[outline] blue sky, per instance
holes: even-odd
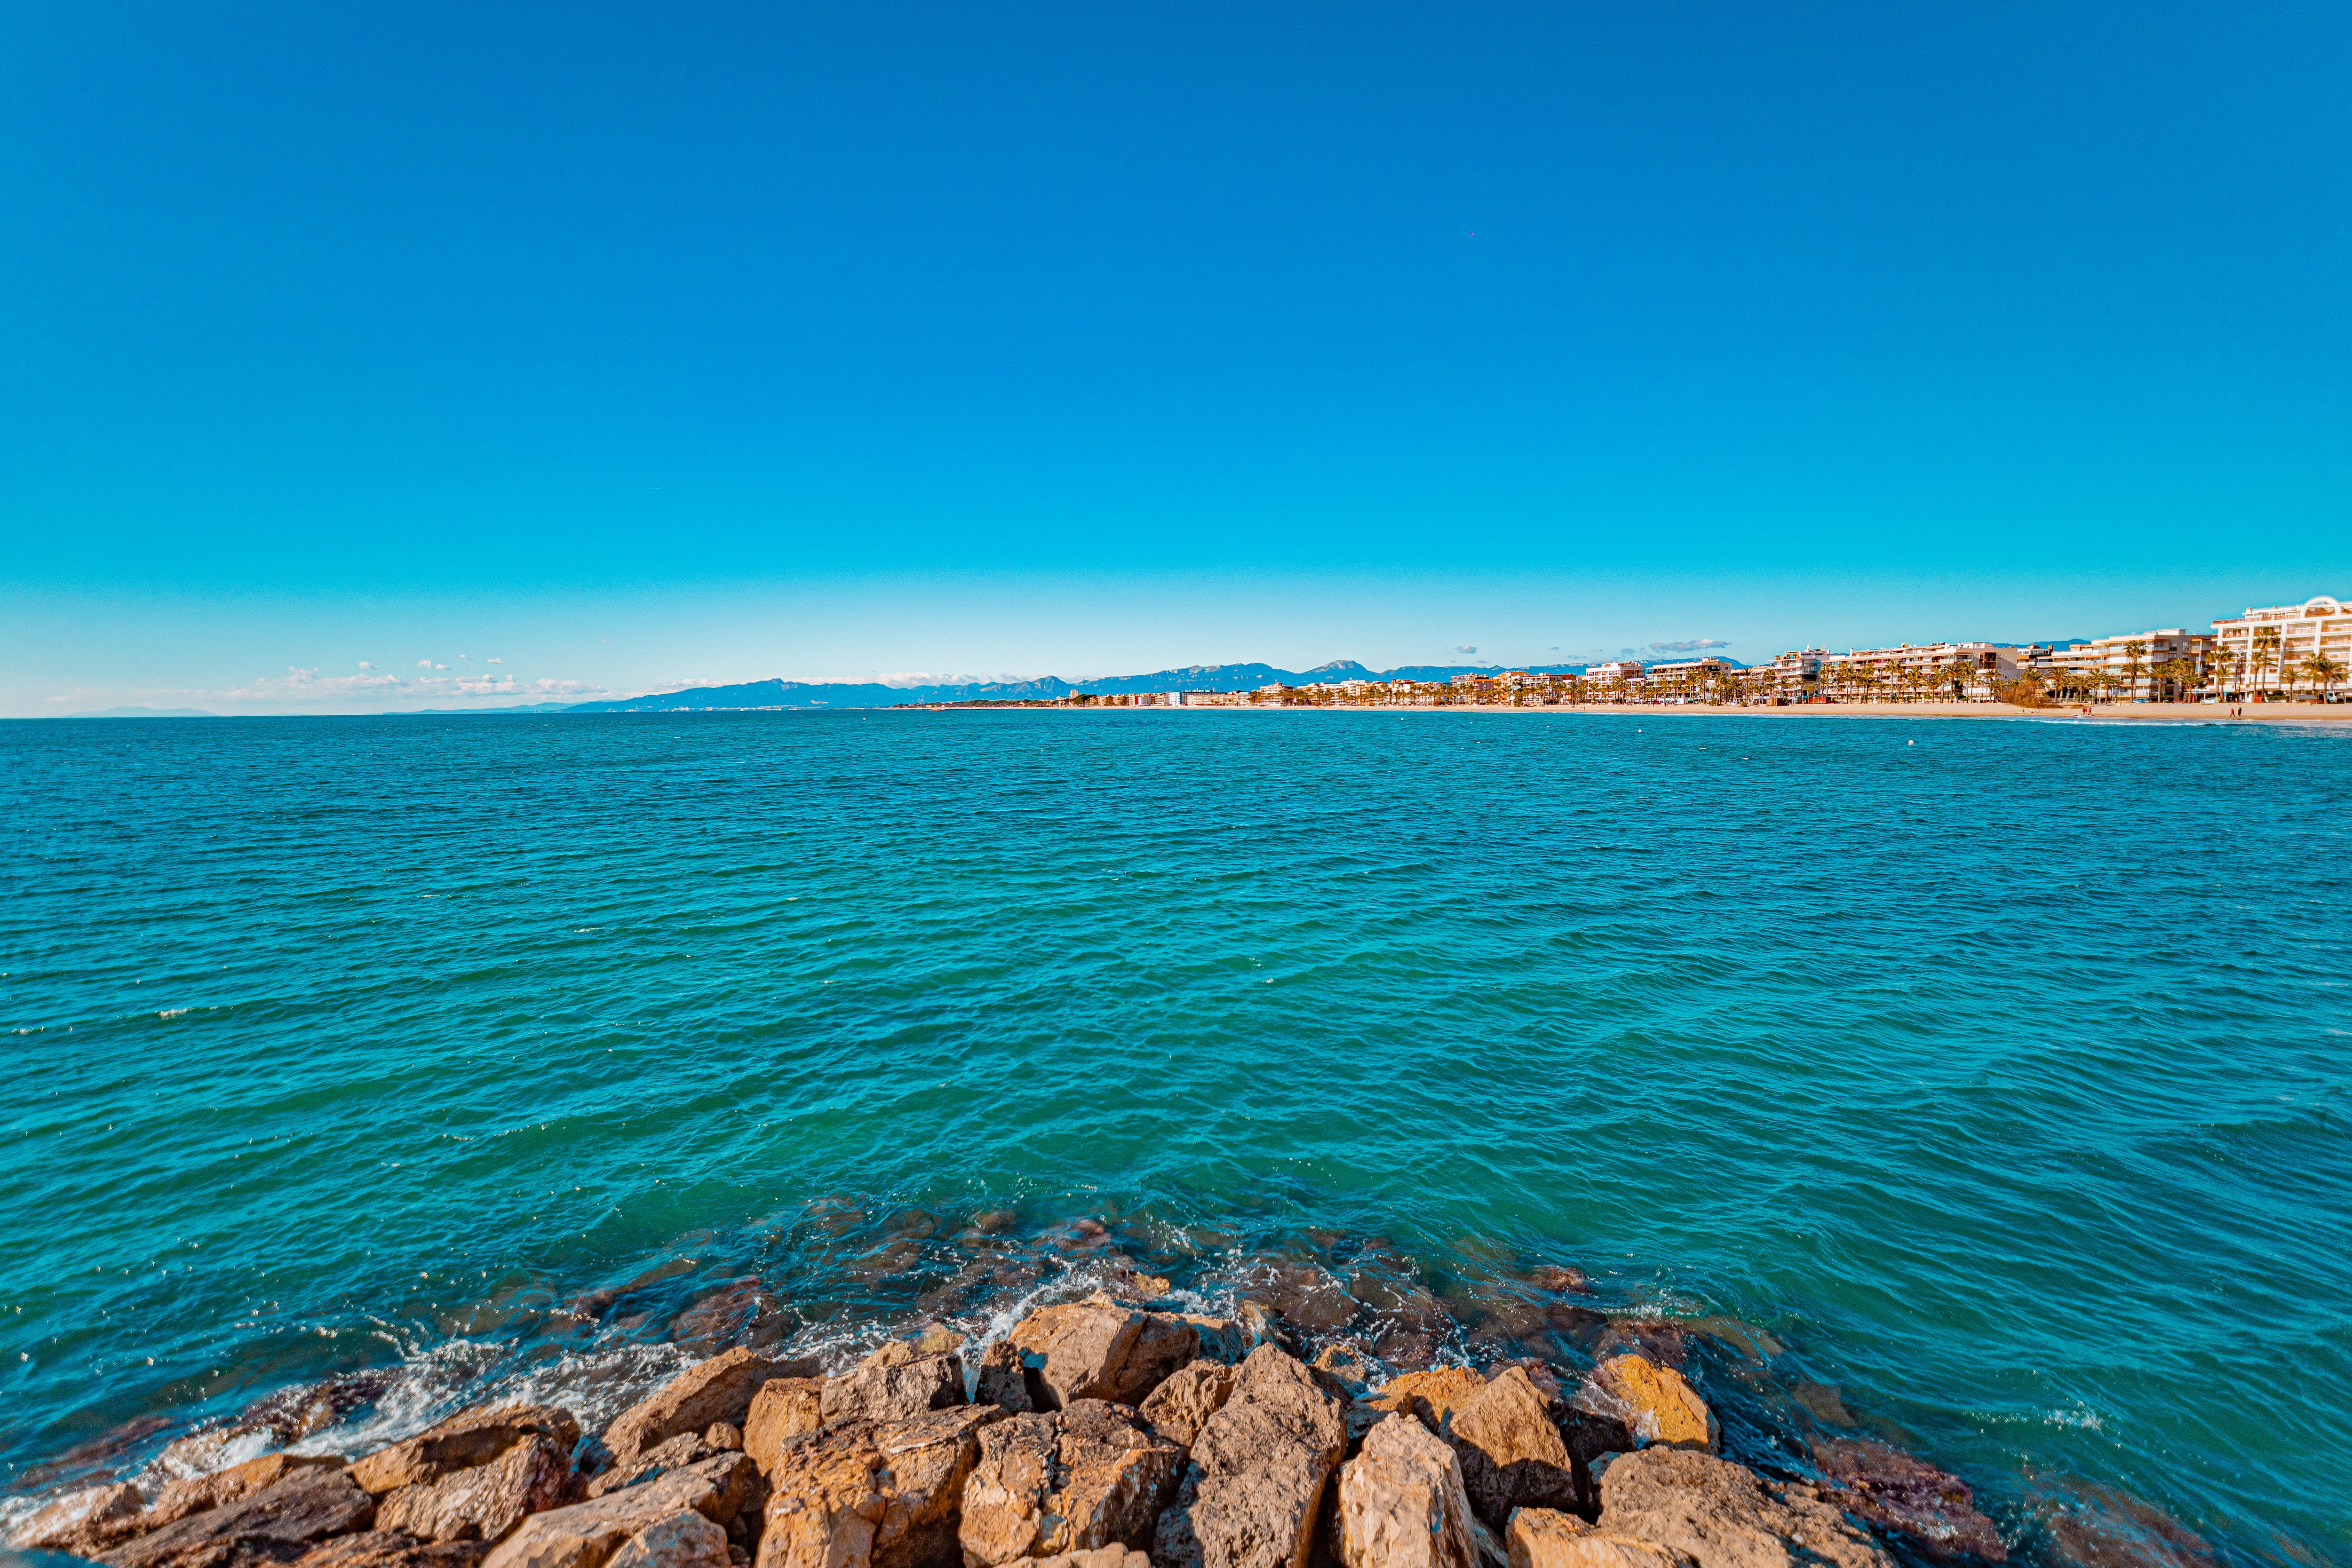
[[[12,4],[0,81],[0,713],[131,704],[247,709],[438,705],[744,678],[1118,672],[1199,661],[1532,662],[1709,637],[1748,659],[1801,643],[2086,634],[2170,625],[2352,586],[2352,15],[2337,5],[1423,6],[130,5]]]

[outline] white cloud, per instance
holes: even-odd
[[[433,662],[429,659],[421,659],[417,661],[417,668],[429,669],[433,667]]]
[[[1454,651],[1459,653],[1469,655],[1474,655],[1479,651],[1475,645],[1456,645]]]
[[[373,666],[369,661],[359,661],[357,666],[362,671],[373,670]]]
[[[1679,641],[1654,643],[1649,645],[1654,652],[1696,652],[1709,649],[1728,647],[1733,644],[1727,640],[1711,638],[1698,638]]]
[[[503,658],[493,657],[488,659],[485,662],[491,664],[503,664]]]

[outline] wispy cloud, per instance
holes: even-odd
[[[1648,646],[1652,652],[1688,653],[1732,646],[1730,641],[1712,638],[1699,638],[1680,641],[1654,643]]]
[[[288,666],[284,674],[261,676],[242,684],[220,688],[137,688],[94,694],[80,689],[47,699],[51,704],[85,706],[95,698],[126,704],[202,706],[243,711],[366,711],[399,707],[445,706],[464,706],[529,701],[587,700],[617,695],[608,688],[585,681],[544,677],[525,682],[505,674],[435,674],[404,679],[361,660],[352,674],[330,674],[316,667]],[[445,669],[427,661],[420,661],[420,668]]]

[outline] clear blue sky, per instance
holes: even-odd
[[[1200,660],[1528,661],[1716,637],[1749,660],[1788,645],[2135,631],[2352,587],[2352,19],[2338,4],[1522,5],[117,5],[9,4],[0,77],[0,708],[410,705],[475,685],[622,691],[702,679],[1143,670]]]

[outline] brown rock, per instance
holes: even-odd
[[[983,1353],[977,1378],[976,1403],[994,1405],[1011,1413],[1026,1412],[1034,1408],[1026,1387],[1021,1351],[1008,1340],[999,1340],[988,1345]]]
[[[47,1504],[25,1522],[7,1543],[23,1549],[51,1549],[59,1547],[94,1525],[138,1515],[143,1501],[137,1488],[125,1482],[86,1489]]]
[[[1076,1398],[1094,1398],[1137,1406],[1171,1372],[1192,1360],[1200,1342],[1198,1329],[1180,1315],[1141,1312],[1099,1292],[1086,1301],[1036,1309],[1018,1322],[1007,1337],[1023,1357],[1031,1403],[1040,1409],[1060,1408]]]
[[[299,1456],[279,1453],[261,1457],[213,1474],[184,1479],[168,1483],[159,1495],[152,1510],[152,1528],[254,1495],[299,1469],[341,1468],[343,1461],[332,1456]]]
[[[570,1476],[570,1452],[546,1437],[531,1434],[488,1464],[452,1472],[429,1484],[405,1486],[380,1499],[375,1522],[378,1530],[397,1530],[426,1541],[478,1540],[496,1543],[529,1516],[561,1505]]]
[[[1237,1365],[1257,1343],[1249,1330],[1237,1321],[1198,1314],[1174,1314],[1193,1328],[1198,1337],[1197,1355],[1223,1364]]]
[[[481,1568],[602,1568],[625,1542],[648,1526],[690,1509],[722,1528],[733,1521],[758,1485],[757,1469],[744,1455],[729,1453],[667,1473],[644,1484],[617,1490],[594,1500],[531,1515],[485,1559]]]
[[[908,1421],[883,1425],[856,1418],[830,1426],[783,1450],[772,1475],[758,1558],[759,1568],[921,1568],[957,1561],[956,1525],[963,1486],[979,1457],[978,1432],[1005,1414],[993,1406],[965,1406],[925,1414]]]
[[[1472,1506],[1492,1527],[1505,1528],[1514,1508],[1575,1509],[1583,1504],[1570,1454],[1553,1416],[1554,1400],[1546,1397],[1524,1367],[1514,1366],[1488,1383],[1477,1396],[1453,1415],[1450,1436],[1460,1459]]]
[[[1030,1560],[1023,1568],[1149,1568],[1150,1558],[1143,1552],[1116,1545]]]
[[[620,1414],[606,1429],[604,1438],[616,1463],[626,1464],[644,1450],[683,1432],[700,1432],[717,1421],[741,1427],[754,1395],[767,1381],[780,1376],[809,1375],[822,1370],[813,1359],[782,1363],[742,1345],[694,1365],[645,1400]]]
[[[1339,1557],[1345,1568],[1478,1568],[1476,1547],[1470,1525],[1471,1515],[1461,1471],[1453,1448],[1410,1416],[1391,1413],[1366,1435],[1360,1453],[1342,1469],[1339,1490]]]
[[[355,1484],[345,1469],[314,1468],[298,1469],[255,1494],[164,1525],[110,1552],[104,1560],[119,1568],[242,1568],[246,1564],[291,1560],[316,1541],[372,1527],[376,1501]]]
[[[488,1464],[530,1436],[543,1437],[561,1449],[568,1461],[580,1438],[577,1421],[569,1412],[555,1407],[510,1405],[467,1411],[416,1436],[364,1457],[351,1466],[352,1479],[362,1490],[379,1497],[404,1487],[428,1485],[453,1472]]]
[[[688,1510],[650,1524],[629,1538],[608,1561],[608,1568],[730,1568],[728,1532],[699,1513]]]
[[[783,1377],[768,1380],[754,1396],[742,1426],[742,1451],[753,1458],[763,1476],[772,1474],[779,1451],[791,1441],[823,1426],[822,1405],[823,1377]]]
[[[1156,1568],[1307,1568],[1319,1503],[1344,1449],[1346,1430],[1339,1402],[1319,1389],[1307,1367],[1275,1346],[1262,1344],[1244,1360],[1229,1399],[1204,1424],[1192,1450],[1192,1463],[1177,1501],[1160,1516],[1151,1553]]]
[[[685,1433],[667,1439],[644,1451],[627,1465],[610,1468],[586,1483],[586,1496],[593,1499],[648,1482],[671,1470],[681,1469],[732,1450],[717,1448],[706,1442],[701,1434]]]
[[[1692,1449],[1654,1447],[1613,1460],[1601,1479],[1601,1530],[1610,1534],[1654,1542],[1685,1553],[1700,1568],[1894,1568],[1894,1559],[1811,1487],[1765,1483],[1746,1469]]]
[[[1692,1448],[1713,1453],[1720,1448],[1720,1427],[1708,1406],[1681,1373],[1633,1354],[1605,1360],[1594,1371],[1590,1385],[1617,1406],[1611,1413],[1620,1415],[1644,1445]]]
[[[1360,1346],[1347,1343],[1334,1343],[1324,1347],[1311,1364],[1316,1370],[1326,1374],[1337,1381],[1345,1398],[1360,1398],[1369,1391],[1375,1373],[1372,1364]]]
[[[703,1434],[703,1443],[713,1450],[741,1451],[744,1446],[743,1433],[735,1426],[728,1423],[712,1423]]]
[[[1396,1377],[1378,1392],[1364,1398],[1361,1403],[1382,1413],[1398,1412],[1413,1415],[1438,1436],[1449,1436],[1455,1415],[1484,1393],[1487,1380],[1467,1367],[1443,1366]]]
[[[1232,1392],[1237,1374],[1236,1368],[1202,1358],[1171,1374],[1143,1400],[1139,1413],[1152,1430],[1190,1449],[1207,1419],[1223,1406]]]
[[[929,1411],[966,1403],[961,1358],[953,1354],[921,1354],[901,1342],[884,1346],[847,1375],[824,1380],[820,1392],[820,1412],[825,1423],[854,1416],[882,1423],[907,1419]]]
[[[1573,1515],[1551,1510],[1524,1509],[1516,1511],[1509,1521],[1507,1556],[1509,1568],[1693,1568],[1693,1562],[1685,1553],[1661,1543],[1606,1532]]]
[[[1943,1560],[1974,1558],[1991,1563],[2006,1562],[2009,1553],[1992,1521],[1974,1507],[1971,1490],[1958,1478],[1885,1443],[1827,1440],[1815,1444],[1815,1458],[1824,1475],[1839,1485],[1833,1499],[1856,1518],[1904,1537],[1927,1556]]]
[[[330,1538],[296,1561],[295,1568],[477,1568],[490,1548],[488,1542],[474,1541],[427,1542],[400,1531],[377,1530]]]
[[[1134,1547],[1149,1540],[1158,1513],[1170,1500],[1186,1462],[1181,1446],[1145,1429],[1129,1408],[1094,1400],[1076,1400],[1060,1413],[1016,1415],[980,1431],[980,1456],[962,1490],[958,1537],[966,1568],[981,1568],[1027,1557],[1058,1555],[1116,1544]]]

